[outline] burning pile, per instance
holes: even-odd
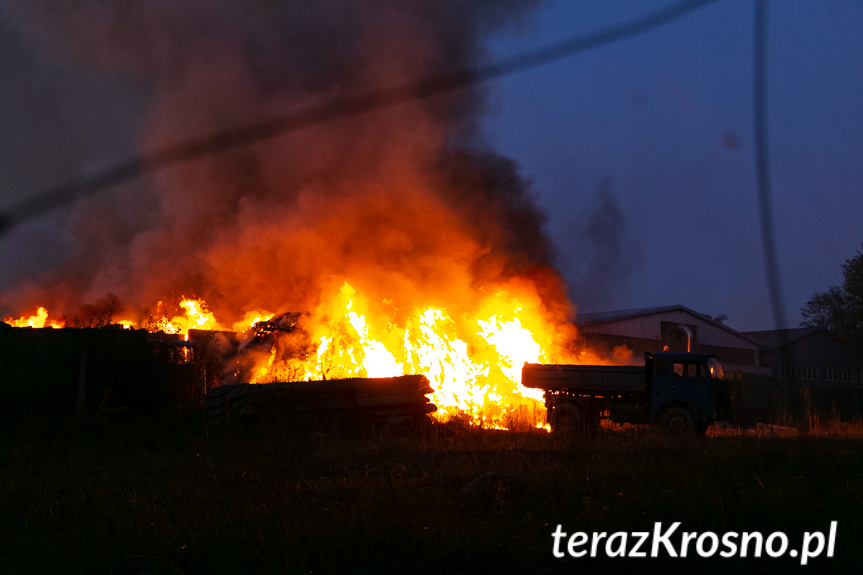
[[[571,336],[565,328],[557,332],[542,310],[541,301],[529,281],[514,280],[490,293],[480,290],[471,303],[472,315],[463,305],[446,308],[425,307],[400,311],[393,300],[369,302],[346,281],[311,314],[289,314],[276,323],[272,314],[260,313],[247,323],[232,326],[243,333],[239,352],[230,359],[223,380],[256,383],[291,381],[392,377],[407,374],[424,374],[435,389],[432,399],[438,408],[437,418],[467,417],[472,423],[495,427],[542,425],[545,417],[540,393],[519,386],[522,363],[559,361]],[[188,336],[190,330],[224,330],[201,300],[183,299],[177,306],[185,313],[170,317],[160,301],[144,323],[123,319],[117,324]],[[47,311],[41,307],[35,317],[6,318],[7,323],[20,327],[64,327],[65,320],[47,321]]]
[[[570,306],[531,187],[513,162],[488,149],[478,120],[485,106],[484,88],[466,88],[452,95],[417,100],[312,126],[270,140],[158,172],[101,197],[80,201],[58,227],[58,238],[72,246],[61,254],[35,251],[25,264],[8,266],[1,279],[0,311],[19,324],[21,312],[41,305],[78,326],[109,317],[111,322],[179,334],[198,329],[246,331],[246,339],[224,380],[266,381],[424,374],[431,381],[440,418],[463,412],[474,422],[503,427],[515,419],[543,420],[541,403],[517,383],[522,363],[571,361]],[[469,68],[485,58],[481,38],[518,15],[524,3],[447,3],[433,7],[421,0],[319,3],[201,2],[112,2],[93,0],[68,4],[12,1],[7,7],[23,30],[69,66],[85,65],[119,84],[132,78],[149,110],[139,123],[142,152],[356,93],[369,93],[409,79]],[[27,252],[32,231],[21,227],[3,240]],[[293,318],[272,337],[261,337],[262,322]],[[35,324],[47,326],[48,314],[39,312]],[[34,260],[47,263],[34,271]]]

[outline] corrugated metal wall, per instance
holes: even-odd
[[[657,340],[661,339],[660,324],[659,314],[650,316],[638,316],[631,318],[603,323],[578,328],[585,333],[595,333],[615,336]]]
[[[757,345],[745,338],[683,310],[672,310],[672,311],[633,317],[578,328],[584,333],[590,333],[610,335],[632,338],[661,340],[661,322],[676,323],[695,326],[695,336],[699,344],[720,347],[736,348],[757,351]]]

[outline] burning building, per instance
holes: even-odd
[[[429,4],[418,0],[319,3],[240,0],[225,2],[154,2],[89,0],[61,6],[45,1],[12,1],[4,8],[21,30],[61,65],[95,70],[110,81],[132,83],[147,104],[137,144],[145,163],[153,151],[187,141],[203,141],[231,129],[362,93],[373,102],[368,111],[310,125],[250,144],[148,173],[105,194],[82,199],[64,214],[60,230],[71,246],[60,263],[49,268],[13,267],[3,272],[0,312],[11,325],[88,323],[98,319],[182,335],[193,329],[236,331],[258,338],[262,322],[289,317],[294,324],[264,345],[239,346],[223,380],[265,381],[424,374],[430,380],[441,417],[464,411],[475,421],[499,426],[520,413],[541,420],[542,405],[517,383],[522,363],[576,361],[570,305],[531,185],[513,162],[490,149],[480,125],[488,87],[481,85],[427,98],[418,82],[416,98],[375,109],[374,98],[390,86],[473,67],[487,58],[482,39],[524,12],[522,2]],[[10,234],[6,243],[26,236]]]

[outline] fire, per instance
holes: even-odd
[[[115,189],[109,202],[82,198],[33,249],[38,258],[16,258],[0,301],[0,313],[16,314],[36,303],[67,318],[66,326],[125,327],[192,337],[196,330],[247,332],[244,337],[212,333],[226,370],[206,370],[207,376],[233,382],[426,373],[431,377],[441,415],[465,412],[473,422],[496,426],[542,412],[542,406],[517,383],[523,361],[566,361],[568,303],[537,192],[516,162],[495,150],[483,129],[482,115],[487,108],[488,87],[463,86],[450,96],[407,98],[395,107],[391,87],[403,86],[402,95],[422,95],[424,81],[483,66],[487,35],[524,10],[483,10],[468,2],[443,2],[439,17],[429,18],[423,2],[392,2],[387,10],[341,11],[283,2],[263,26],[258,2],[223,2],[215,12],[202,2],[176,10],[163,7],[181,3],[140,3],[143,12],[112,10],[109,21],[147,29],[144,37],[183,59],[183,82],[175,82],[175,67],[153,66],[152,48],[144,43],[124,47],[120,61],[96,57],[91,65],[117,67],[156,86],[142,99],[141,170],[120,170],[107,179],[84,178],[111,188],[139,175],[142,194]],[[310,49],[304,35],[291,34],[294,4],[303,10],[303,27],[327,49]],[[89,55],[111,54],[115,34],[94,34]],[[345,31],[351,42],[328,42],[333,30]],[[377,108],[374,114],[360,114],[353,103],[366,102]],[[56,254],[42,253],[60,242],[70,247]],[[280,138],[257,138],[274,127]],[[52,43],[51,35],[38,34],[38,42]],[[66,64],[64,51],[48,50]],[[252,138],[230,136],[235,128]],[[41,258],[56,265],[40,269]]]
[[[253,311],[246,313],[243,319],[232,324],[232,331],[239,332],[244,332],[253,327],[257,324],[266,321],[268,321],[274,317],[274,314],[260,311]]]
[[[184,311],[184,315],[177,315],[169,319],[163,301],[158,301],[151,311],[151,318],[145,323],[145,327],[151,331],[173,334],[187,335],[190,329],[214,330],[224,330],[208,310],[206,303],[201,299],[192,299],[182,298],[177,306]],[[60,329],[68,326],[65,320],[48,320],[50,314],[44,306],[39,306],[35,314],[31,316],[23,316],[19,318],[5,317],[3,321],[14,327],[27,327],[40,328],[47,327]],[[139,322],[128,319],[123,319],[110,322],[125,329],[135,329],[139,328]],[[261,317],[257,313],[254,320],[239,324],[239,331],[247,329],[263,319],[268,319],[272,316]]]
[[[271,350],[268,358],[265,364],[258,366],[253,373],[250,383],[261,383],[263,379],[267,376],[274,362],[276,355],[276,349],[274,345]]]
[[[310,352],[303,354],[281,350],[275,343],[249,354],[252,365],[245,378],[250,383],[295,380],[320,380],[347,377],[385,377],[413,374],[426,374],[435,390],[431,400],[438,406],[436,418],[464,417],[473,424],[496,428],[531,427],[547,428],[541,391],[520,387],[520,369],[525,362],[555,362],[572,361],[567,338],[546,315],[537,295],[518,283],[475,293],[475,300],[461,306],[429,305],[402,310],[391,300],[374,301],[361,293],[345,280],[321,301],[318,307],[299,321]],[[183,314],[172,315],[161,300],[151,310],[146,329],[188,336],[189,330],[225,330],[202,299],[183,298],[176,304]],[[273,319],[273,314],[253,310],[232,325],[233,331],[253,333],[256,324]],[[49,313],[40,306],[35,316],[5,320],[15,326],[44,327]],[[114,322],[126,329],[135,329],[139,324],[128,319]],[[49,322],[52,327],[63,327],[63,323]]]
[[[65,326],[64,322],[53,320],[49,322],[48,319],[49,314],[45,307],[39,306],[35,315],[27,317],[23,316],[17,319],[10,317],[4,318],[4,322],[8,323],[14,327],[26,327],[41,328],[45,327],[56,328],[61,328]]]
[[[181,328],[179,324],[174,322],[169,319],[168,314],[164,307],[164,303],[162,301],[158,301],[154,307],[151,317],[147,322],[146,328],[150,331],[156,331],[163,332],[167,334],[176,334],[180,333]]]
[[[186,311],[186,318],[175,317],[173,321],[185,326],[184,333],[190,329],[223,330],[208,309],[203,300],[187,299],[183,299],[179,305]]]
[[[282,374],[299,374],[309,380],[345,377],[384,377],[415,373],[426,374],[435,390],[432,400],[438,407],[437,417],[444,419],[463,414],[474,424],[492,427],[511,427],[516,424],[543,427],[545,412],[540,391],[520,387],[520,370],[524,362],[550,361],[560,356],[561,342],[554,330],[550,328],[535,300],[530,309],[517,295],[501,289],[482,299],[478,312],[456,314],[443,307],[418,307],[405,313],[392,305],[384,306],[389,312],[373,314],[374,303],[362,295],[346,280],[307,320],[305,327],[316,346],[310,358],[276,358],[274,351],[254,370],[254,381],[279,380]]]

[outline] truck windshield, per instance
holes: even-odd
[[[710,357],[706,359],[709,372],[711,378],[718,379],[724,379],[724,373],[720,362],[718,358],[714,357]]]

